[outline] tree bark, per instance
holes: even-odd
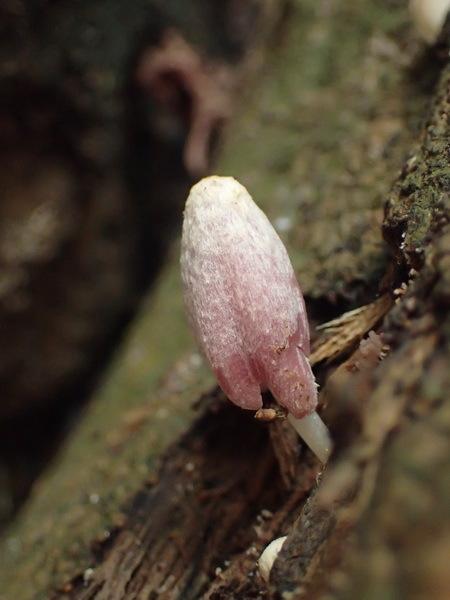
[[[448,210],[450,195],[449,150],[450,66],[436,49],[423,53],[408,24],[402,2],[320,3],[294,2],[282,36],[259,81],[231,123],[216,170],[240,178],[285,236],[315,325],[338,317],[343,311],[369,306],[315,336],[314,347],[331,349],[316,355],[315,373],[321,385],[321,408],[336,446],[326,470],[284,430],[286,423],[262,424],[228,404],[218,391],[211,392],[211,380],[199,363],[181,320],[176,254],[162,273],[160,286],[91,407],[52,471],[41,481],[24,513],[4,541],[5,562],[0,568],[1,598],[161,598],[165,599],[296,598],[449,598],[450,588],[446,557],[450,549],[448,464],[450,323],[448,313],[450,295]],[[260,579],[255,563],[265,543],[285,534],[289,535],[274,565],[268,587]],[[359,341],[373,328],[381,338],[384,359]],[[195,422],[185,405],[200,396]],[[150,382],[146,371],[151,363],[156,374]]]

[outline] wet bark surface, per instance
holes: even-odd
[[[236,112],[217,167],[242,179],[284,235],[297,268],[313,323],[324,322],[366,305],[315,334],[312,359],[321,388],[321,410],[336,446],[325,470],[285,429],[286,422],[262,423],[228,405],[217,391],[202,395],[194,419],[181,408],[212,386],[203,376],[177,318],[179,288],[170,283],[177,266],[169,267],[164,294],[148,310],[162,324],[138,322],[136,337],[113,370],[110,379],[49,476],[43,479],[21,518],[5,537],[2,598],[207,598],[213,600],[256,598],[448,598],[450,589],[446,557],[449,549],[449,455],[448,362],[450,357],[449,288],[449,152],[450,73],[445,50],[447,31],[439,47],[422,52],[407,24],[402,4],[396,1],[355,7],[305,1],[291,5],[283,34],[260,77],[258,92]],[[170,357],[153,384],[139,384],[133,402],[129,383],[137,379],[143,343],[157,347],[142,363],[145,370],[167,346]],[[282,534],[288,537],[274,565],[268,586],[260,578],[255,564],[265,544]],[[171,321],[179,332],[177,344],[171,347],[160,331],[172,334]],[[375,329],[372,351],[359,342]],[[30,582],[29,587],[17,584],[17,577]],[[349,19],[356,37],[348,36]]]

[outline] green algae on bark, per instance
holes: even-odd
[[[431,229],[446,222],[450,205],[450,138],[449,129],[450,99],[450,70],[448,66],[443,72],[431,112],[431,116],[424,132],[422,142],[406,164],[401,177],[393,189],[387,203],[384,227],[386,237],[394,244],[401,238],[397,252],[409,266],[418,267],[423,264],[425,246]]]
[[[356,306],[372,299],[387,263],[388,253],[380,232],[383,205],[397,171],[416,138],[419,124],[426,106],[429,90],[412,84],[410,69],[416,58],[416,49],[410,40],[403,3],[342,3],[294,2],[295,13],[280,50],[270,60],[265,69],[265,79],[255,92],[248,92],[249,101],[234,122],[219,166],[221,173],[232,174],[244,183],[276,224],[280,220],[285,229],[281,232],[293,250],[292,255],[304,293],[309,297],[327,299],[332,302],[343,299]]]

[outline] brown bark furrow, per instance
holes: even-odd
[[[228,557],[247,547],[253,534],[250,526],[261,509],[273,509],[278,506],[285,492],[267,436],[267,428],[251,418],[242,418],[242,413],[228,404],[216,404],[168,454],[161,471],[158,483],[137,495],[128,511],[129,519],[88,579],[74,581],[54,598],[65,598],[111,600],[122,598],[196,598],[207,581],[213,578],[214,571]],[[313,483],[316,466],[304,471],[305,486],[308,491]]]

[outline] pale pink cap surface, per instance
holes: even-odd
[[[194,333],[223,390],[230,399],[242,408],[256,410],[262,406],[261,390],[269,389],[277,401],[295,417],[301,418],[315,410],[317,403],[317,389],[307,356],[309,352],[309,330],[303,298],[285,247],[264,213],[258,208],[245,188],[233,178],[213,176],[202,180],[191,189],[185,208],[182,239],[181,266],[185,304]]]

